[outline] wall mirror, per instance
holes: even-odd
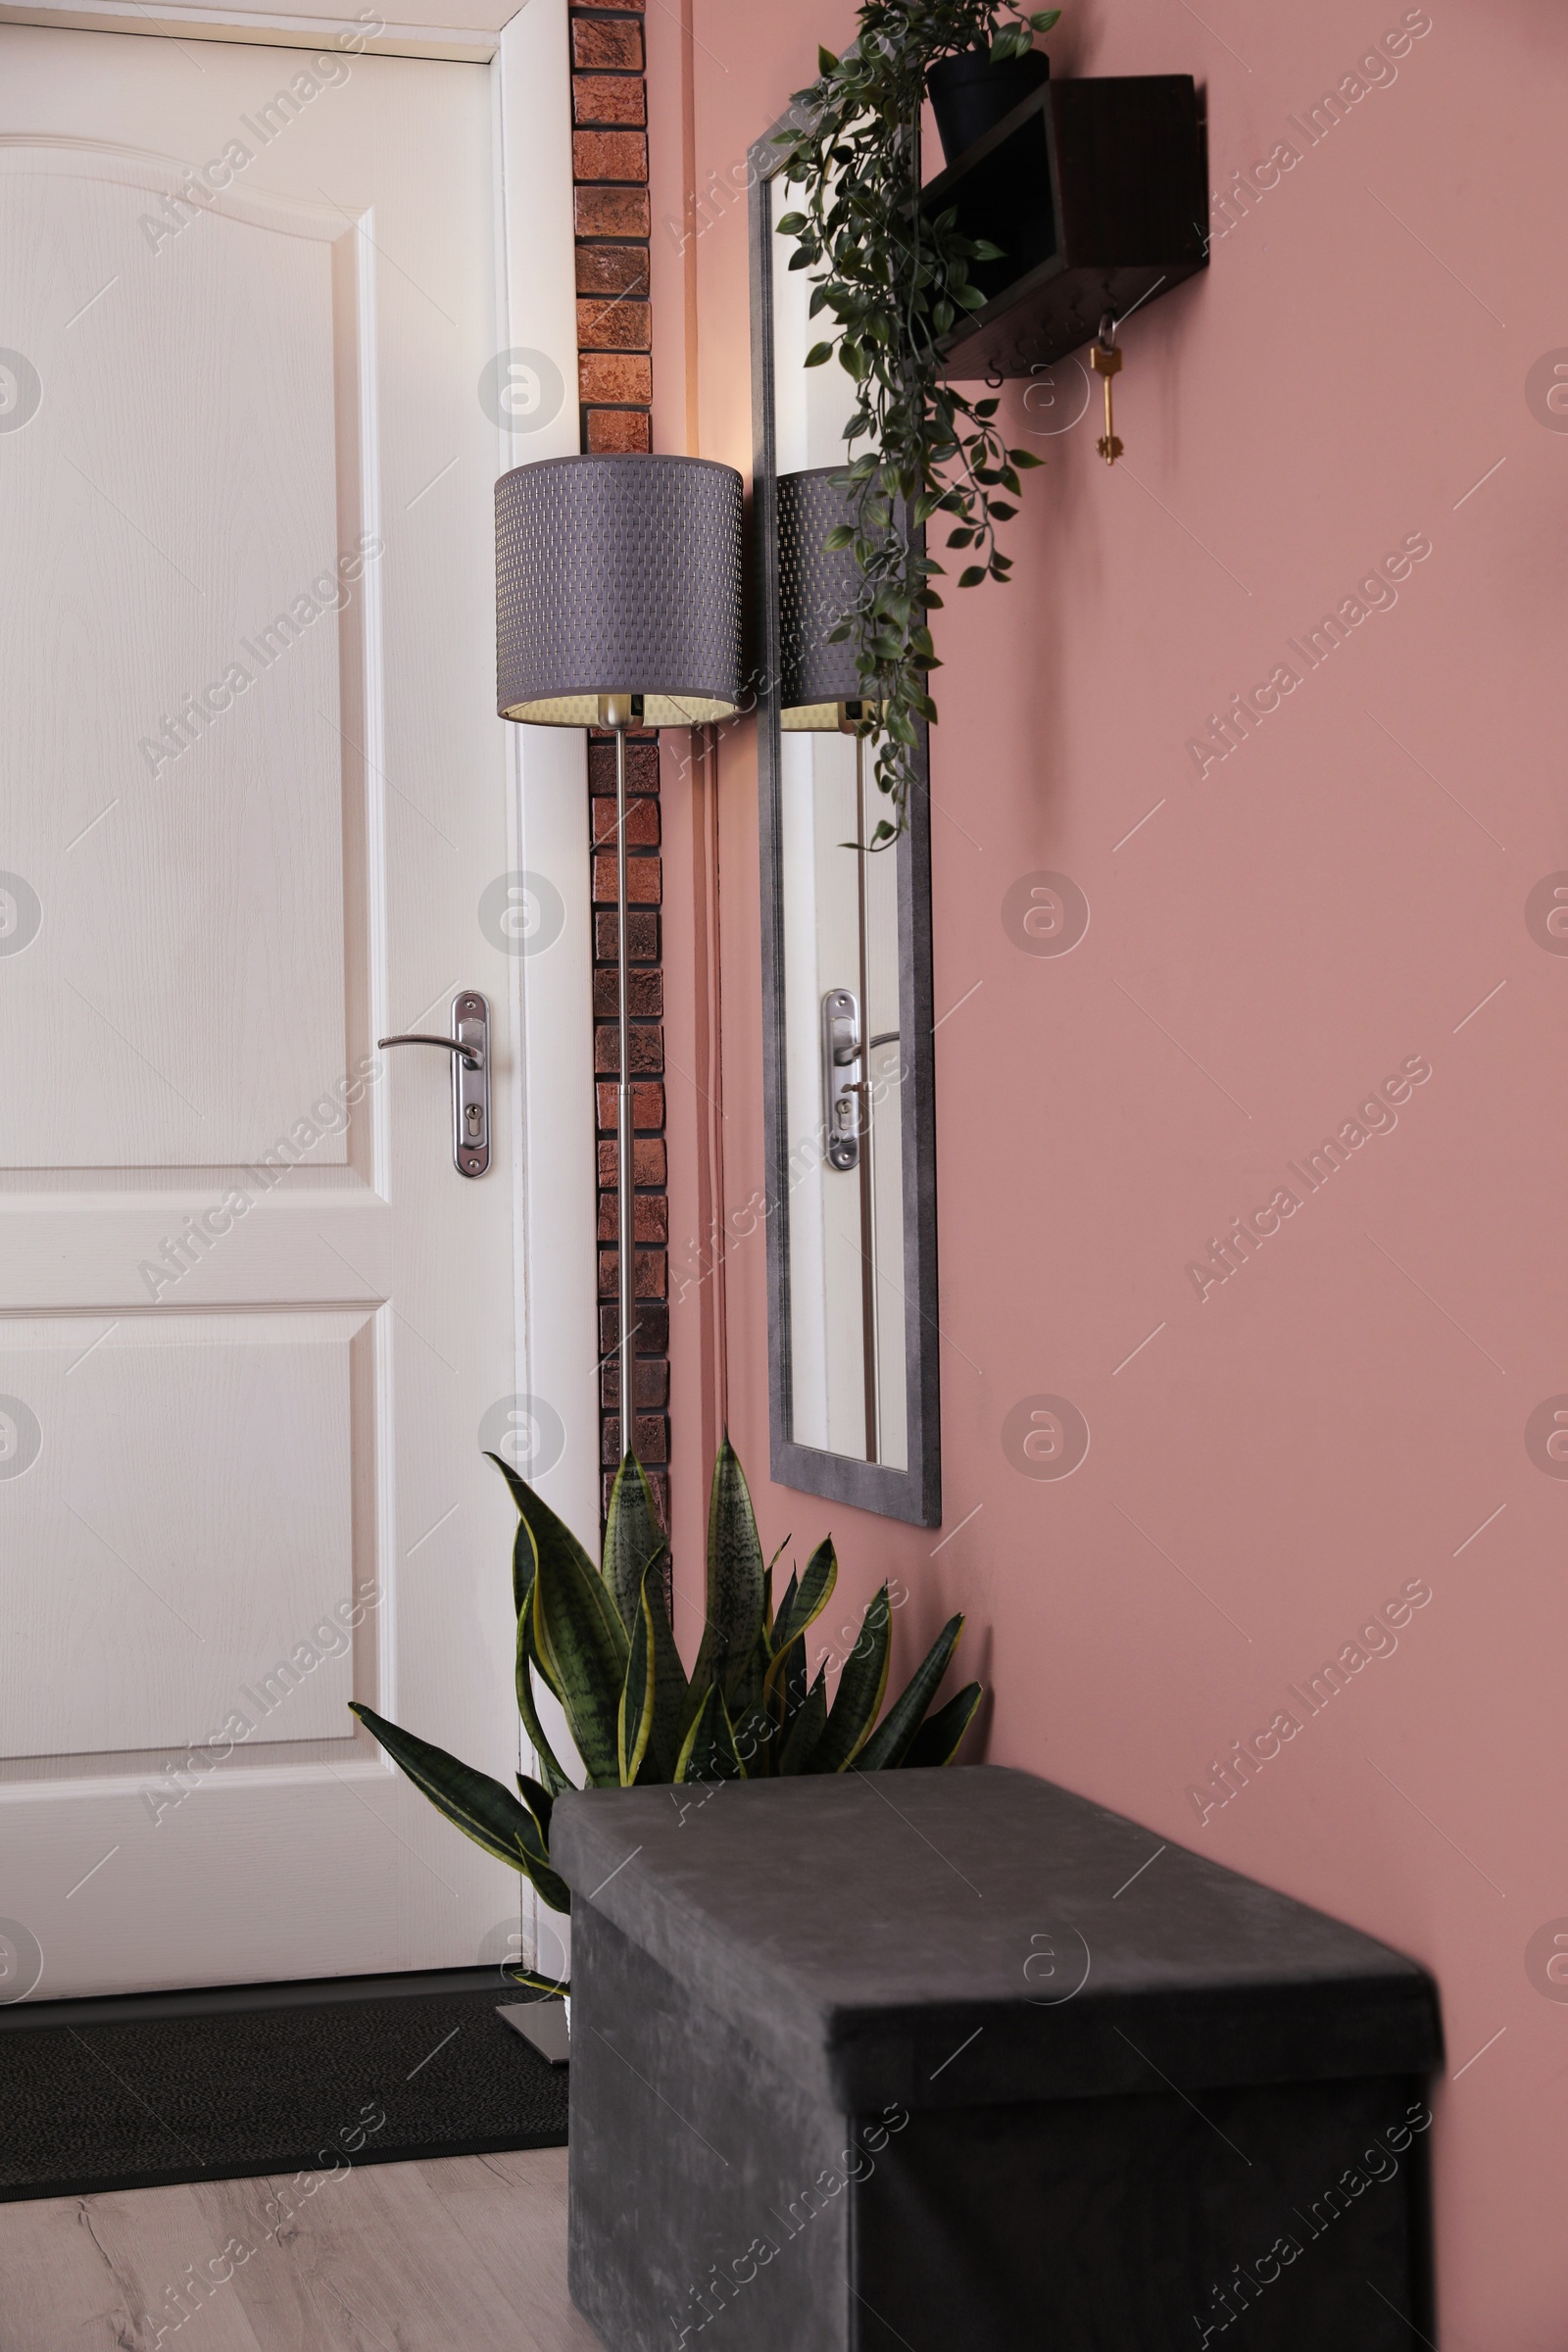
[[[844,433],[855,396],[837,363],[807,370],[804,362],[822,325],[808,319],[809,275],[788,269],[793,246],[774,226],[790,206],[771,131],[751,150],[753,345],[765,1112],[771,1214],[768,1219],[771,1471],[777,1482],[922,1525],[941,1521],[928,812],[924,743],[906,828],[895,846],[869,855],[861,848],[888,808],[874,783],[875,745],[857,734],[853,650],[824,640],[858,578],[851,555],[827,560],[822,543],[844,509],[830,477],[848,462]]]

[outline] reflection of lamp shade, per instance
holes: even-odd
[[[731,716],[741,702],[742,482],[735,470],[712,462],[679,457],[602,455],[542,461],[508,471],[496,484],[498,712],[511,720],[575,726],[599,725],[602,696],[641,697],[634,722],[651,727],[702,724]]]
[[[828,552],[824,543],[831,530],[856,519],[852,495],[834,484],[843,466],[828,466],[781,475],[776,483],[781,726],[787,730],[835,730],[841,725],[841,705],[859,700],[862,690],[851,638],[829,644],[828,633],[859,599],[861,575],[851,548]]]

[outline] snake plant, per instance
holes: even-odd
[[[887,1584],[872,1597],[830,1699],[824,1663],[809,1674],[805,1638],[834,1592],[838,1562],[826,1538],[772,1605],[772,1567],[764,1565],[745,1473],[726,1437],[714,1465],[708,1522],[706,1622],[695,1668],[687,1675],[674,1641],[669,1608],[668,1551],[643,1467],[628,1453],[614,1479],[600,1567],[524,1480],[493,1453],[519,1511],[513,1552],[517,1705],[541,1777],[516,1776],[517,1793],[356,1701],[352,1709],[428,1800],[486,1852],[528,1878],[548,1906],[569,1911],[569,1891],[549,1861],[553,1800],[573,1782],[551,1748],[538,1712],[535,1676],[561,1702],[589,1787],[608,1788],[941,1765],[952,1762],[983,1693],[977,1682],[927,1713],[962,1634],[961,1614],[948,1621],[906,1688],[879,1722],[889,1676],[892,1605]],[[557,1990],[554,1981],[518,1971],[519,1980]]]

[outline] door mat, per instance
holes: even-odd
[[[360,2164],[565,2145],[567,2071],[554,2068],[497,2014],[498,2003],[530,1997],[486,1969],[410,1978],[56,2003],[0,2013],[0,2201],[274,2174],[327,2178]]]

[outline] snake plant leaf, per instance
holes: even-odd
[[[630,1631],[627,1666],[618,1707],[617,1738],[620,1786],[634,1787],[643,1766],[654,1722],[657,1683],[650,1612],[641,1596]]]
[[[520,1520],[514,1545],[514,1592],[518,1604],[518,1624],[517,1672],[521,1678],[524,1655],[537,1671],[559,1701],[562,1693],[538,1653],[533,1635],[533,1591],[537,1568],[537,1553],[532,1535],[525,1520]],[[526,1695],[519,1678],[518,1696],[519,1709],[526,1721],[531,1705],[531,1692]]]
[[[793,1579],[780,1606],[774,1629],[774,1648],[777,1653],[807,1631],[825,1607],[835,1588],[838,1570],[831,1537],[826,1537],[812,1552],[797,1590]]]
[[[651,1564],[644,1577],[642,1607],[652,1652],[655,1689],[654,1710],[644,1769],[644,1777],[665,1785],[672,1781],[682,1742],[682,1718],[688,1691],[687,1678],[672,1634],[663,1580],[662,1555]]]
[[[966,1686],[951,1700],[927,1719],[915,1736],[903,1759],[904,1768],[923,1768],[945,1766],[952,1762],[983,1695],[983,1685],[974,1681]]]
[[[780,1690],[783,1718],[786,1724],[791,1723],[805,1701],[808,1693],[808,1671],[805,1642],[803,1637],[794,1643],[786,1657]]]
[[[569,1891],[549,1866],[548,1851],[540,1827],[529,1809],[496,1781],[428,1742],[382,1718],[363,1702],[350,1702],[351,1708],[416,1787],[444,1815],[492,1857],[528,1876],[545,1901],[558,1910],[569,1909]]]
[[[528,1968],[520,1962],[504,1962],[502,1966],[502,1975],[510,1984],[551,1995],[570,1994],[569,1981],[557,1980]]]
[[[744,1779],[747,1775],[736,1748],[733,1731],[720,1690],[716,1685],[710,1685],[681,1747],[674,1777],[675,1784]]]
[[[518,1621],[515,1662],[515,1690],[520,1719],[552,1797],[573,1784],[553,1752],[538,1714],[531,1683],[530,1666],[537,1663],[533,1641],[533,1614],[530,1600],[530,1608]]]
[[[569,1547],[540,1542],[533,1596],[533,1638],[543,1668],[559,1689],[574,1742],[593,1786],[620,1786],[618,1731],[619,1700],[627,1667],[628,1640],[607,1586],[573,1543]]]
[[[860,1632],[843,1668],[822,1738],[812,1752],[808,1769],[814,1773],[846,1771],[870,1736],[885,1693],[889,1668],[891,1614],[888,1588],[884,1583],[865,1609]]]
[[[530,1777],[519,1772],[515,1776],[519,1793],[525,1805],[533,1814],[547,1847],[555,1794],[560,1792],[550,1790]]]
[[[773,1571],[793,1537],[787,1533],[766,1564],[763,1624],[771,1651],[774,1619],[772,1592]],[[795,1579],[792,1571],[789,1588],[793,1590]]]
[[[721,1443],[712,1474],[708,1527],[707,1640],[710,1677],[728,1698],[751,1659],[763,1622],[764,1583],[761,1552],[752,1503],[744,1473],[726,1434]]]
[[[853,1769],[865,1771],[896,1768],[903,1764],[956,1650],[963,1629],[964,1619],[960,1613],[949,1620],[900,1696],[855,1759]]]
[[[766,1626],[770,1651],[776,1654],[781,1645],[789,1640],[789,1623],[798,1588],[798,1577],[793,1567],[776,1613]]]
[[[640,1611],[644,1575],[651,1562],[667,1547],[660,1525],[650,1483],[635,1455],[628,1451],[615,1474],[605,1530],[603,1575],[612,1593],[627,1635],[634,1638]]]
[[[520,1514],[524,1512],[527,1502],[531,1497],[531,1493],[526,1484],[502,1456],[491,1450],[486,1449],[486,1457],[492,1461],[506,1480],[514,1500]]]
[[[513,1548],[513,1583],[515,1614],[519,1620],[527,1613],[531,1613],[532,1585],[537,1566],[537,1554],[533,1537],[526,1518],[519,1513]]]
[[[678,1724],[677,1751],[695,1722],[714,1679],[712,1669],[713,1632],[710,1624],[705,1624],[696,1662],[690,1677]]]
[[[824,1665],[818,1672],[786,1734],[777,1768],[780,1775],[804,1774],[809,1767],[812,1753],[823,1735],[828,1716]]]
[[[502,1472],[521,1515],[527,1520],[537,1557],[568,1555],[586,1574],[598,1578],[599,1570],[571,1531],[526,1482],[498,1455],[492,1452],[487,1455]]]
[[[760,1629],[754,1649],[726,1697],[726,1706],[735,1736],[738,1751],[751,1774],[771,1772],[771,1761],[767,1751],[772,1735],[764,1700],[765,1678],[771,1663],[766,1632]]]

